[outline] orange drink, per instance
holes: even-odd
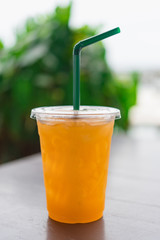
[[[80,113],[75,112],[69,107],[59,107],[59,111],[57,107],[48,108],[48,114],[46,110],[40,113],[40,108],[32,110],[32,116],[37,118],[38,130],[40,138],[43,166],[44,180],[46,192],[47,203],[47,207],[50,218],[60,222],[69,223],[85,223],[95,221],[102,217],[105,203],[105,196],[109,159],[111,140],[115,118],[117,118],[119,113],[117,109],[101,107],[98,114],[96,110],[99,107],[81,107],[82,109]],[[38,111],[35,116],[34,115],[34,111]]]

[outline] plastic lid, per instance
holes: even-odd
[[[117,119],[121,118],[120,111],[120,110],[116,108],[97,106],[80,106],[80,110],[73,110],[73,106],[51,106],[49,107],[41,107],[32,109],[30,118],[31,117],[33,119],[49,121],[56,118],[95,118],[101,118],[110,120],[113,119]]]

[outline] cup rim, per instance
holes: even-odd
[[[31,115],[29,116],[33,119],[40,120],[47,120],[51,121],[52,119],[59,118],[63,119],[68,118],[95,118],[114,119],[120,119],[121,117],[120,110],[116,108],[104,106],[86,106],[84,105],[80,106],[80,110],[73,110],[73,106],[69,105],[64,105],[66,106],[48,106],[35,108],[31,110]]]

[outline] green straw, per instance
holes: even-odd
[[[81,49],[87,46],[102,40],[106,38],[110,37],[116,34],[120,33],[120,28],[118,27],[116,28],[111,30],[95,36],[91,37],[87,39],[85,39],[79,42],[74,46],[73,53],[73,106],[74,110],[79,110],[80,106],[80,55]]]

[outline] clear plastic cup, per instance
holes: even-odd
[[[110,148],[113,129],[115,119],[120,118],[120,111],[115,108],[90,106],[81,106],[80,110],[74,111],[72,106],[60,106],[58,107],[42,107],[31,110],[31,118],[37,119],[38,130],[40,138],[41,149],[43,165],[44,180],[46,192],[47,206],[49,217],[57,221],[67,223],[85,223],[95,221],[102,217],[105,204],[105,193],[106,189],[109,160]]]

